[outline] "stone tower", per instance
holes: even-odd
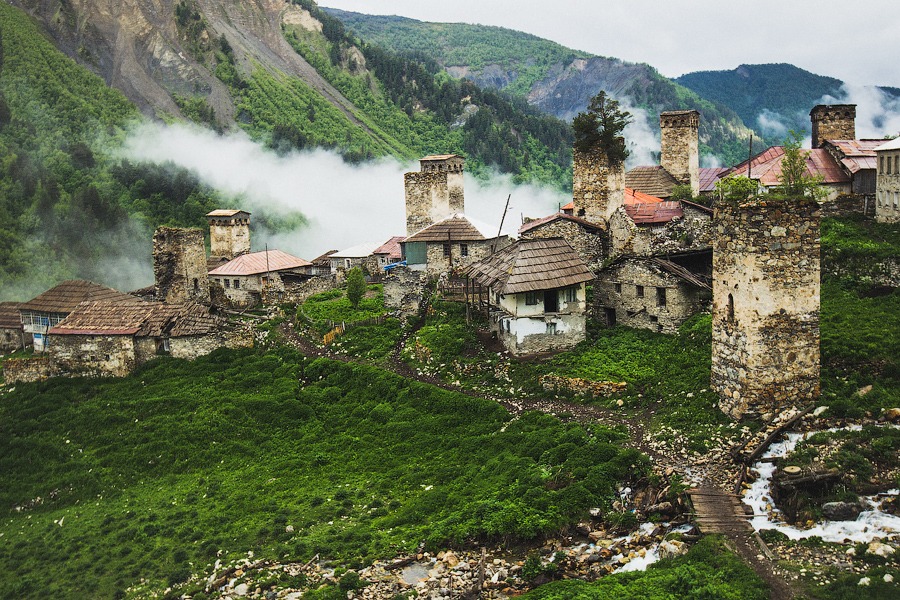
[[[812,149],[820,148],[825,140],[856,140],[855,125],[856,105],[851,103],[846,105],[816,105],[810,113],[812,130]]]
[[[250,252],[249,212],[238,210],[229,210],[219,209],[206,214],[210,228],[210,238],[211,256],[220,259],[229,260]]]
[[[682,185],[689,185],[694,196],[699,195],[699,112],[694,110],[684,110],[682,111],[670,111],[660,113],[661,142],[660,165]]]
[[[605,153],[598,148],[585,153],[573,148],[573,193],[574,215],[594,223],[605,223],[609,218],[625,201],[624,164],[610,165]]]
[[[819,396],[820,221],[819,204],[801,199],[746,203],[738,206],[724,204],[715,210],[719,236],[714,244],[713,263],[712,387],[719,393],[721,409],[735,419],[777,413],[784,409],[806,405]]]
[[[210,298],[203,231],[195,229],[185,229],[161,227],[156,229],[153,240],[153,253],[156,296],[159,301],[171,304],[193,301],[208,303]]]
[[[464,212],[463,178],[465,159],[458,155],[434,155],[420,159],[420,172],[408,172],[404,176],[407,223],[407,235],[410,235],[452,214]]]

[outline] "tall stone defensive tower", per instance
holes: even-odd
[[[721,409],[735,419],[772,413],[807,404],[819,396],[820,222],[819,204],[800,199],[745,203],[737,206],[725,204],[715,210],[719,236],[714,245],[713,266],[712,386],[719,394]]]
[[[407,235],[410,235],[454,213],[464,213],[463,177],[465,161],[463,157],[454,154],[428,156],[420,159],[420,172],[408,172],[404,176],[407,223]]]
[[[624,164],[610,165],[606,155],[601,149],[594,149],[586,153],[573,148],[573,193],[574,215],[594,223],[605,223],[610,217],[625,201]]]
[[[211,256],[220,259],[229,260],[250,252],[249,212],[238,210],[217,209],[206,215],[210,229],[210,236]]]
[[[846,104],[844,105],[816,105],[810,113],[812,132],[812,140],[811,145],[813,149],[820,148],[825,140],[856,140],[855,126],[856,104]]]
[[[689,185],[694,196],[699,195],[699,112],[694,110],[684,110],[682,111],[670,111],[660,113],[661,142],[660,165],[682,185]]]
[[[191,300],[208,303],[210,299],[208,275],[203,232],[196,229],[185,229],[161,227],[156,229],[153,240],[153,253],[156,296],[159,301],[172,304],[186,302]]]

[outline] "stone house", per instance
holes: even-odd
[[[251,249],[250,240],[249,221],[250,213],[242,210],[226,209],[217,209],[206,215],[210,229],[210,260],[216,262],[215,266],[233,259],[240,255],[249,253]]]
[[[252,345],[252,334],[230,327],[224,318],[209,307],[196,303],[178,304],[147,303],[127,305],[104,302],[87,302],[80,305],[65,319],[50,330],[49,370],[51,375],[126,376],[138,366],[162,354],[190,360],[207,354],[219,347],[247,347]]]
[[[694,110],[660,112],[660,126],[661,140],[660,165],[635,167],[624,175],[624,186],[662,199],[668,199],[672,194],[675,187],[679,185],[689,186],[694,197],[700,194],[699,142],[699,112]]]
[[[414,270],[425,270],[428,277],[435,277],[441,273],[465,266],[482,259],[500,250],[510,243],[507,235],[497,236],[490,226],[476,221],[461,214],[453,214],[413,234],[400,243],[403,257],[409,267]]]
[[[618,208],[609,220],[608,235],[609,255],[613,257],[620,254],[651,255],[663,252],[675,252],[690,248],[698,249],[710,247],[714,233],[712,229],[712,209],[689,201],[664,201],[626,188],[626,198],[630,201]]]
[[[400,243],[407,238],[404,236],[394,236],[384,244],[372,252],[373,259],[372,263],[375,269],[370,269],[373,273],[382,271],[389,265],[401,262],[402,258],[402,253]]]
[[[875,219],[880,222],[900,222],[900,137],[883,143],[876,148],[877,160],[876,213]]]
[[[606,226],[596,224],[564,212],[559,212],[547,217],[527,221],[519,228],[518,232],[520,239],[534,239],[557,238],[565,239],[575,250],[581,259],[592,271],[596,271],[606,256],[605,244],[606,240]]]
[[[111,302],[119,304],[134,304],[142,302],[139,298],[92,282],[81,280],[69,280],[63,282],[19,306],[19,311],[25,335],[33,337],[34,350],[41,353],[47,349],[47,332],[64,319],[83,302]]]
[[[384,245],[379,242],[366,242],[329,255],[331,272],[333,275],[339,271],[348,271],[355,267],[359,267],[370,274],[376,262],[372,255],[375,251]]]
[[[309,274],[314,276],[327,275],[331,275],[331,263],[330,256],[338,252],[338,250],[330,250],[310,261],[311,265],[306,269]]]
[[[852,190],[852,179],[837,160],[824,148],[815,148],[810,150],[800,150],[806,162],[806,174],[811,175],[820,175],[822,179],[822,185],[829,190],[826,201],[831,201],[841,195],[850,194]],[[774,146],[735,166],[728,176],[743,176],[755,180],[765,192],[781,185],[782,163],[786,149],[782,146]]]
[[[575,251],[565,240],[557,238],[520,240],[468,267],[465,272],[472,281],[488,289],[489,316],[491,328],[511,353],[518,355],[571,348],[586,337],[586,295],[585,282],[593,280],[593,275]]]
[[[673,261],[671,256],[642,256],[626,255],[621,256],[601,270],[594,285],[594,313],[610,327],[618,324],[672,334],[676,333],[683,322],[701,310],[704,303],[708,301],[712,291],[710,278]],[[711,259],[711,252],[707,252],[707,260]]]
[[[21,349],[32,342],[30,334],[26,337],[20,315],[19,308],[22,303],[14,302],[0,302],[0,353],[11,352]]]
[[[303,259],[291,255],[279,250],[264,251],[240,255],[208,273],[210,280],[223,288],[225,295],[233,305],[246,307],[259,304],[263,290],[283,291],[287,285],[300,283],[309,277],[307,270],[311,263]]]

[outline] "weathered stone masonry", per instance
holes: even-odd
[[[463,183],[464,159],[454,156],[444,160],[434,161],[422,159],[420,172],[408,172],[404,176],[408,236],[454,213],[464,213],[464,188]]]
[[[761,415],[807,404],[819,396],[820,213],[818,204],[800,199],[719,206],[715,217],[718,237],[713,254],[713,309],[712,386],[719,393],[721,409],[734,418]]]
[[[584,154],[576,149],[573,153],[573,198],[575,215],[594,223],[604,223],[616,209],[624,203],[624,164],[611,166],[605,153],[598,149]]]
[[[660,114],[661,146],[660,165],[682,185],[690,185],[693,195],[699,195],[699,112],[694,110],[664,112]]]
[[[208,303],[210,298],[208,274],[203,232],[196,229],[184,229],[161,227],[156,230],[153,240],[153,249],[154,271],[157,299],[168,304],[183,303],[193,300]]]

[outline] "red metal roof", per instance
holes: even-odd
[[[445,154],[441,155],[432,155],[421,158],[420,161],[435,161],[446,160],[452,158],[465,158],[461,156],[456,154]]]
[[[683,211],[681,205],[678,201],[660,201],[649,203],[631,203],[624,206],[626,212],[633,221],[637,224],[645,224],[666,223],[674,218],[683,216]]]
[[[574,201],[572,201],[567,204],[561,207],[561,211],[572,210],[574,210]]]
[[[639,204],[658,203],[663,202],[663,199],[626,187],[624,188],[625,196],[625,204]]]
[[[728,173],[731,169],[727,167],[716,167],[714,168],[703,168],[699,169],[699,191],[706,192],[715,190],[715,185],[721,177]]]
[[[386,254],[390,258],[401,258],[401,253],[400,242],[404,241],[407,237],[403,236],[394,236],[384,244],[376,249],[372,254]]]
[[[270,271],[278,271],[308,266],[312,263],[302,259],[288,254],[279,250],[271,250],[252,253],[242,255],[209,272],[209,275],[249,275],[263,273]]]
[[[846,183],[850,181],[849,177],[830,153],[824,149],[814,149],[812,150],[800,150],[806,161],[806,172],[811,175],[822,174],[824,184],[841,183]],[[752,165],[749,176],[767,187],[779,185],[779,178],[781,174],[781,164],[784,154],[784,147],[778,146],[769,148],[751,159]],[[737,176],[748,176],[747,160],[734,168],[732,173]]]

